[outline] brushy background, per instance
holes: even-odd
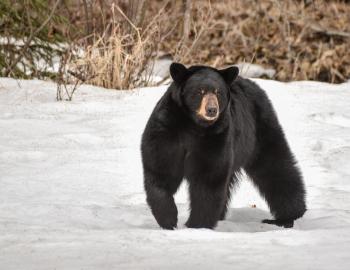
[[[344,82],[350,78],[350,1],[332,0],[328,1],[316,0],[210,0],[178,0],[174,1],[158,0],[51,0],[47,1],[39,0],[0,0],[0,75],[16,77],[50,77],[59,81],[66,78],[60,73],[39,69],[36,58],[45,57],[49,63],[55,57],[59,57],[63,64],[69,67],[60,69],[61,73],[69,73],[82,81],[115,89],[131,88],[149,84],[144,71],[149,69],[151,60],[166,57],[188,64],[206,64],[220,67],[240,63],[253,63],[277,70],[273,78],[282,81],[301,80],[313,80],[336,83]],[[52,17],[39,33],[34,33],[50,16]],[[23,48],[32,33],[37,34],[30,40],[28,48]],[[62,48],[51,44],[66,44]],[[57,8],[52,15],[52,9],[57,3]],[[81,53],[72,53],[79,48]],[[20,64],[14,64],[18,59]]]

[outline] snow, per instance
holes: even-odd
[[[240,75],[247,78],[259,78],[265,76],[267,76],[267,78],[273,78],[276,72],[274,69],[266,68],[265,68],[262,66],[257,64],[247,63],[238,63],[236,66],[238,67],[240,71]]]
[[[260,223],[262,219],[270,217],[266,204],[248,180],[244,178],[233,199],[227,220],[220,222],[216,230],[188,229],[183,225],[188,215],[188,203],[185,183],[176,196],[179,213],[179,228],[174,231],[160,230],[145,202],[139,147],[141,134],[150,112],[166,88],[165,86],[128,91],[113,91],[85,85],[78,89],[72,102],[55,102],[56,87],[53,83],[35,80],[23,81],[0,78],[0,269],[223,269],[325,269],[350,269],[350,82],[339,85],[310,82],[283,83],[257,79],[257,83],[266,90],[274,105],[292,148],[300,164],[306,182],[308,210],[304,217],[296,222],[294,228],[288,229]]]

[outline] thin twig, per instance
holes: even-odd
[[[92,41],[91,36],[90,37],[92,31],[90,30],[92,29],[91,24],[91,19],[89,15],[89,11],[88,4],[86,0],[83,0],[83,4],[85,16],[86,32],[87,40],[88,44],[91,44]],[[90,15],[92,15],[91,13]]]
[[[132,22],[125,14],[120,8],[120,7],[116,5],[116,8],[118,11],[131,26],[137,33],[139,41],[140,39],[141,41],[141,38],[139,30]]]
[[[327,29],[323,28],[320,26],[315,24],[311,24],[310,27],[313,31],[325,34],[329,36],[337,36],[341,37],[350,38],[350,33],[348,32],[340,31],[331,29]]]
[[[145,10],[145,6],[146,0],[140,0],[138,3],[135,18],[135,25],[138,26],[142,26],[144,20]]]
[[[189,38],[191,23],[191,19],[192,1],[190,0],[184,0],[186,1],[184,7],[184,20],[183,31],[184,43],[186,43],[188,38]]]

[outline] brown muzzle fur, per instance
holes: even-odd
[[[217,119],[219,115],[219,105],[218,100],[216,95],[212,93],[208,93],[203,96],[199,109],[197,110],[197,114],[202,118],[205,120],[209,121],[213,121]]]

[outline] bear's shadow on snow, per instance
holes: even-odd
[[[73,220],[79,225],[83,225],[84,228],[97,229],[135,229],[140,230],[165,231],[159,227],[149,208],[145,203],[131,205],[129,204],[120,204],[115,207],[103,207],[94,205],[83,208],[91,214],[86,216],[86,220]],[[267,219],[271,219],[272,217],[269,211],[257,208],[247,207],[242,208],[229,208],[225,220],[219,221],[217,227],[211,232],[243,232],[250,233],[274,231],[279,231],[290,230],[285,228],[263,223],[262,220]],[[326,229],[333,226],[337,226],[343,222],[341,217],[336,218],[321,210],[308,210],[303,218],[295,221],[293,230],[300,230]],[[178,232],[183,230],[190,231],[199,229],[189,229],[184,225],[189,216],[188,204],[184,203],[177,204],[179,212],[177,227]],[[211,230],[204,229],[209,232]]]
[[[225,220],[219,221],[217,226],[213,231],[222,232],[263,232],[279,230],[283,230],[284,228],[272,225],[262,223],[262,220],[271,218],[270,212],[256,208],[246,207],[244,208],[230,208],[227,213]],[[142,222],[133,227],[136,227],[142,229],[161,230],[151,214],[146,212],[142,211],[145,215]],[[186,230],[198,230],[196,229],[188,229],[184,224],[188,217],[188,213],[185,214],[187,206],[179,204],[179,218],[177,226],[177,231]],[[142,208],[145,210],[146,206]]]
[[[261,209],[255,208],[246,207],[244,208],[232,208],[228,209],[228,212],[225,220],[219,222],[214,231],[227,232],[262,232],[278,230],[282,230],[283,228],[276,226],[262,223],[262,220],[272,218],[269,212]]]

